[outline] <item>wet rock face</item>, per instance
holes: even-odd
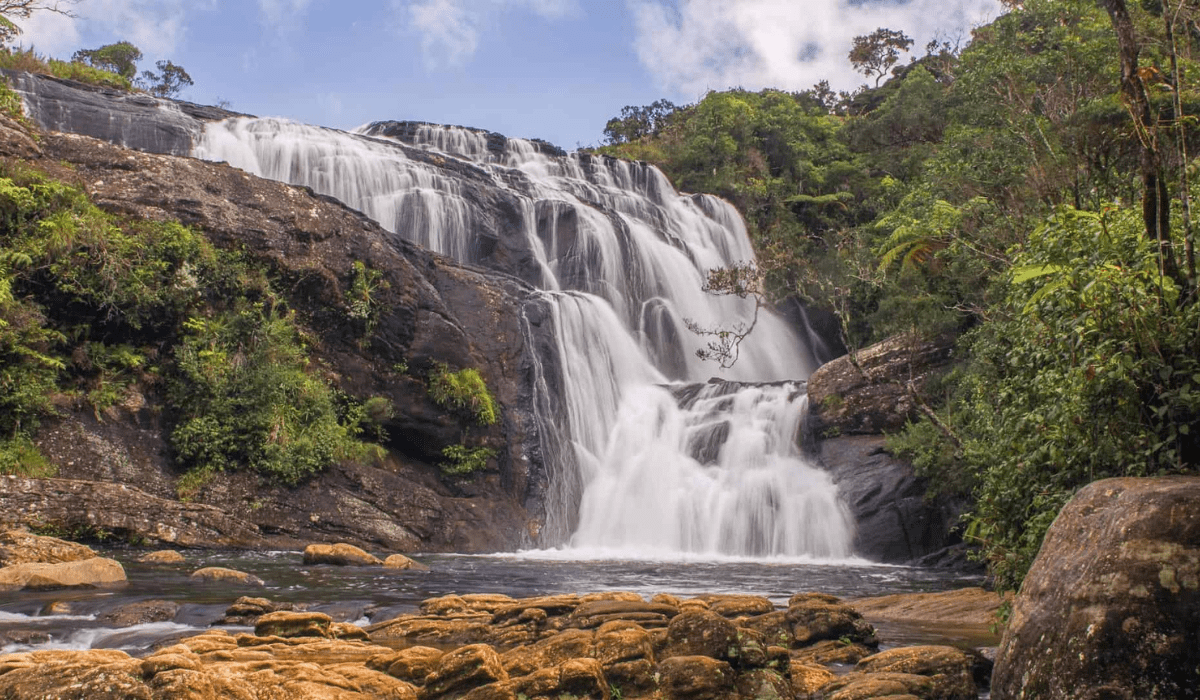
[[[155,97],[142,93],[126,93],[113,89],[87,85],[69,80],[3,69],[3,74],[30,106],[28,117],[42,129],[83,134],[136,150],[180,156],[186,156],[191,152],[194,137],[201,131],[203,121],[221,119],[236,115],[225,110]]]
[[[856,528],[855,551],[864,558],[887,563],[907,563],[957,545],[962,541],[952,530],[965,504],[950,498],[927,499],[927,480],[916,477],[911,466],[886,453],[884,437],[856,435],[821,440],[818,444],[818,459],[821,465],[832,474],[840,495],[854,517]]]
[[[1200,698],[1200,638],[1200,518],[1196,517],[1200,494],[1200,477],[1103,479],[1084,488],[1065,506],[1050,529],[1014,603],[1013,613],[996,659],[992,695],[997,700],[1035,697],[1049,700],[1072,698]]]

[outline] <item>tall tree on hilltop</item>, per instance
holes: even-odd
[[[84,63],[93,67],[115,73],[131,80],[137,76],[137,62],[143,58],[142,52],[134,45],[126,40],[112,44],[105,45],[95,49],[79,49],[72,57],[73,62]]]
[[[879,28],[870,34],[855,37],[849,58],[855,69],[868,77],[875,75],[876,88],[899,60],[900,52],[907,52],[915,42],[901,31]]]

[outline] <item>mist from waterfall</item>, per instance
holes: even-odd
[[[842,558],[851,555],[852,524],[827,474],[808,464],[795,445],[804,403],[803,381],[814,367],[812,355],[785,321],[764,310],[724,383],[700,384],[720,370],[695,356],[704,340],[687,329],[686,320],[706,327],[726,327],[754,316],[754,301],[702,292],[708,270],[753,261],[754,255],[743,221],[731,205],[712,196],[678,194],[659,170],[646,164],[581,154],[549,155],[545,145],[458,127],[406,125],[400,142],[394,122],[374,124],[348,133],[275,119],[238,118],[208,125],[194,152],[197,157],[225,161],[255,175],[309,187],[355,207],[398,235],[464,262],[509,269],[543,291],[551,305],[562,376],[562,395],[544,405],[557,405],[561,415],[542,417],[564,447],[546,458],[553,463],[540,544],[606,551],[613,556],[719,555]],[[496,205],[512,211],[514,221],[497,224]]]

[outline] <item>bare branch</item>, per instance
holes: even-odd
[[[735,364],[739,356],[741,343],[753,330],[757,323],[760,309],[765,302],[762,273],[753,262],[741,262],[727,268],[710,269],[708,278],[702,288],[705,292],[720,296],[735,296],[742,299],[751,298],[754,302],[753,315],[749,323],[742,321],[735,322],[731,327],[704,326],[691,319],[684,319],[684,323],[692,333],[712,338],[705,348],[697,349],[696,354],[700,359],[716,361],[724,369],[729,369]]]

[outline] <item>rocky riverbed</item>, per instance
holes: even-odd
[[[949,645],[897,646],[885,631],[899,619],[936,618],[939,607],[961,617],[965,605],[981,616],[998,605],[997,597],[979,590],[904,597],[899,604],[878,599],[845,600],[823,593],[799,592],[785,598],[727,593],[677,595],[615,590],[523,596],[494,593],[450,594],[427,598],[416,604],[377,608],[369,619],[351,605],[340,610],[297,602],[305,592],[293,590],[285,601],[254,575],[228,567],[200,566],[196,554],[167,551],[142,554],[129,567],[135,571],[159,568],[166,580],[186,570],[193,587],[218,586],[228,603],[205,608],[213,629],[202,628],[194,604],[141,599],[96,614],[74,593],[120,593],[122,584],[112,578],[50,582],[54,567],[94,562],[98,571],[124,570],[120,563],[83,546],[18,531],[0,535],[0,577],[13,597],[21,584],[26,601],[41,600],[41,613],[103,619],[105,625],[145,629],[157,626],[169,633],[144,648],[56,648],[37,638],[7,639],[8,649],[23,649],[0,657],[0,698],[501,698],[859,698],[902,694],[920,698],[975,698],[986,688],[991,665],[978,651]],[[380,558],[348,546],[319,545],[288,558],[325,573],[373,572],[398,577],[433,577],[418,563],[403,557]],[[21,579],[31,566],[41,567],[40,579]],[[497,579],[496,590],[513,590]]]

